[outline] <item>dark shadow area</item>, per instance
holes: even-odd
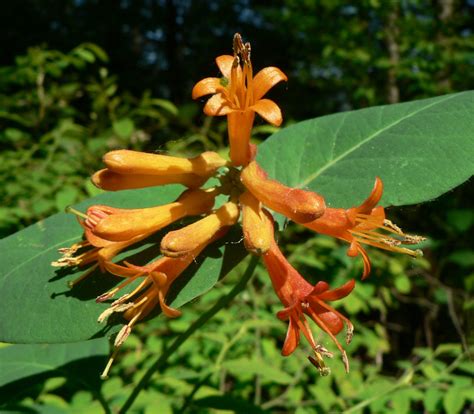
[[[95,356],[94,357],[79,359],[70,363],[60,366],[53,370],[39,374],[29,376],[0,387],[0,403],[1,411],[11,410],[13,412],[35,412],[29,408],[16,405],[18,402],[27,397],[34,399],[42,392],[44,383],[48,378],[57,377],[65,377],[67,380],[65,384],[61,386],[61,391],[63,391],[65,396],[73,395],[77,388],[86,389],[90,390],[93,394],[97,394],[100,390],[103,382],[100,378],[100,372],[106,361],[106,356],[103,357]]]

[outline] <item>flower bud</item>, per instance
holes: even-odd
[[[117,191],[121,190],[142,188],[154,186],[158,186],[170,184],[181,184],[190,188],[197,188],[204,184],[206,177],[201,177],[195,174],[190,173],[186,174],[160,175],[130,174],[123,174],[117,173],[108,169],[103,169],[96,172],[92,177],[92,181],[95,186],[104,190],[111,191]]]
[[[259,255],[267,252],[270,248],[273,238],[274,229],[273,226],[273,220],[270,213],[261,208],[260,202],[250,192],[246,191],[240,196],[240,200],[242,211],[242,223],[244,238],[244,243],[247,250],[254,254]]]
[[[267,178],[265,171],[253,160],[247,167],[242,170],[241,177],[241,181],[252,194],[266,206],[277,212],[281,213],[292,220],[299,223],[306,223],[314,220],[321,216],[325,210],[325,203],[324,198],[314,192],[288,187],[275,180]]]
[[[228,202],[211,214],[200,220],[178,230],[169,232],[161,241],[161,250],[164,255],[171,257],[180,257],[188,255],[194,250],[203,244],[207,245],[212,238],[223,228],[235,224],[238,219],[240,214],[239,207],[234,202]]]
[[[205,152],[194,158],[186,158],[176,157],[158,154],[153,154],[128,150],[116,150],[108,153],[103,157],[104,162],[110,170],[120,174],[164,175],[186,174],[190,173],[205,177],[209,177],[220,167],[226,165],[227,161],[214,152]]]
[[[156,207],[130,210],[123,209],[116,213],[100,219],[93,229],[93,233],[106,240],[119,241],[127,240],[141,234],[155,232],[177,220],[189,215],[196,215],[208,212],[213,207],[215,194],[201,190],[186,190],[175,202],[165,205]]]

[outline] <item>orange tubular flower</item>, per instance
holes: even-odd
[[[238,205],[232,202],[228,202],[213,213],[200,220],[178,230],[169,232],[161,241],[161,252],[165,255],[171,257],[180,257],[188,255],[200,245],[206,244],[223,228],[235,224],[239,217],[240,213]]]
[[[267,178],[266,172],[258,165],[256,161],[252,161],[248,166],[243,169],[241,175],[241,181],[252,194],[265,205],[271,209],[284,215],[297,223],[305,223],[310,222],[322,216],[326,208],[324,198],[314,192],[288,187],[277,181]]]
[[[211,116],[227,115],[230,150],[230,157],[234,166],[246,165],[251,159],[250,137],[256,112],[268,122],[273,125],[278,126],[282,124],[282,115],[279,107],[271,100],[262,98],[273,86],[282,81],[287,81],[287,76],[279,69],[275,67],[269,67],[262,69],[254,78],[250,55],[250,43],[243,44],[241,36],[237,33],[234,37],[234,56],[223,55],[216,58],[216,62],[224,78],[204,78],[193,87],[192,98],[196,99],[206,95],[213,94],[204,107],[205,114]]]
[[[180,311],[169,306],[165,300],[168,291],[172,284],[189,266],[206,246],[224,235],[226,230],[224,229],[215,234],[211,239],[207,239],[187,255],[179,258],[162,257],[144,266],[136,266],[126,262],[126,266],[109,263],[108,272],[126,279],[122,283],[96,299],[97,302],[103,302],[112,298],[120,291],[139,279],[144,279],[131,292],[125,294],[111,304],[109,308],[99,316],[98,321],[103,323],[112,313],[123,312],[125,319],[129,321],[121,330],[116,337],[114,344],[116,351],[123,344],[130,334],[135,323],[145,317],[158,305],[167,317],[174,318],[181,315]],[[101,376],[106,377],[115,357],[115,351]]]
[[[113,191],[142,188],[154,186],[160,186],[170,184],[181,184],[190,188],[197,188],[204,184],[207,178],[192,174],[157,175],[135,174],[120,174],[107,169],[103,169],[96,172],[92,177],[92,181],[95,186],[104,190]]]
[[[304,223],[305,226],[314,231],[344,240],[351,243],[347,253],[351,258],[361,254],[364,264],[363,279],[369,275],[371,268],[370,260],[367,253],[361,244],[365,244],[377,247],[381,249],[403,253],[416,257],[422,255],[421,250],[413,250],[400,246],[420,243],[426,238],[406,234],[397,226],[385,218],[384,207],[376,206],[381,198],[383,191],[383,184],[381,179],[377,177],[372,191],[368,198],[359,206],[347,209],[327,208],[321,217],[309,223]],[[385,231],[385,233],[376,232],[377,229]]]
[[[353,325],[348,319],[326,303],[346,297],[354,289],[355,281],[351,280],[339,288],[330,290],[327,283],[321,281],[313,286],[309,283],[291,266],[278,248],[277,244],[273,241],[271,248],[263,256],[264,262],[270,276],[274,289],[285,308],[277,314],[279,319],[289,321],[288,331],[282,350],[282,355],[287,356],[294,352],[299,342],[301,331],[313,349],[316,359],[310,357],[311,361],[317,365],[322,375],[330,373],[323,363],[322,356],[333,356],[325,348],[317,344],[313,336],[305,315],[309,316],[322,330],[328,334],[341,352],[346,371],[349,372],[349,363],[345,352],[335,335],[341,331],[345,324],[347,328],[346,341],[348,345],[351,341],[353,332]]]
[[[227,161],[221,157],[216,153],[211,151],[205,152],[194,158],[185,158],[175,157],[157,154],[152,154],[128,150],[118,150],[109,152],[103,157],[103,161],[110,170],[120,174],[168,175],[181,174],[195,174],[202,177],[209,177],[213,175],[217,169],[227,164]]]
[[[177,220],[190,215],[198,215],[210,211],[214,203],[215,194],[213,191],[199,190],[186,190],[175,202],[165,205],[156,207],[139,209],[118,209],[105,206],[93,206],[88,209],[85,224],[92,232],[92,233],[100,238],[112,241],[126,241],[145,233],[151,233],[155,232]]]
[[[274,231],[273,220],[269,212],[262,208],[260,202],[250,192],[246,191],[240,196],[240,200],[242,211],[242,225],[244,237],[244,244],[247,250],[253,254],[260,255],[268,251],[271,245],[274,235],[273,236]]]

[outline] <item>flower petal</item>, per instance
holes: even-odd
[[[280,126],[283,120],[281,111],[277,104],[271,100],[267,99],[260,99],[253,105],[249,108],[256,112],[269,123],[276,126]]]
[[[329,289],[329,285],[328,283],[323,281],[319,281],[314,287],[311,293],[313,295],[321,295],[321,294]]]
[[[193,88],[192,93],[192,99],[196,99],[206,95],[213,94],[217,92],[217,88],[221,87],[221,81],[219,78],[209,77],[203,79],[196,84]]]
[[[209,116],[217,116],[226,115],[234,111],[230,106],[228,101],[221,93],[217,93],[210,98],[207,102],[203,109],[205,114]]]
[[[290,318],[287,333],[282,350],[282,355],[287,356],[294,352],[299,342],[300,336],[298,325],[293,322],[293,318]]]
[[[352,290],[354,289],[355,285],[355,281],[356,280],[352,279],[351,280],[347,282],[343,285],[338,288],[330,290],[329,290],[318,295],[318,299],[325,301],[333,301],[338,300],[349,295]]]
[[[370,214],[370,213],[380,200],[382,196],[383,190],[383,185],[382,180],[377,176],[375,180],[374,186],[369,196],[360,206],[356,208],[357,212],[360,213]]]
[[[253,80],[253,94],[256,101],[263,97],[269,90],[279,82],[288,80],[287,76],[278,68],[274,67],[266,67],[257,73]]]
[[[216,58],[216,63],[219,68],[219,69],[223,76],[230,80],[231,73],[231,69],[234,61],[234,56],[230,55],[221,55]]]

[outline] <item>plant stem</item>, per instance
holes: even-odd
[[[215,305],[202,315],[184,332],[177,337],[174,341],[151,366],[145,373],[119,411],[119,414],[125,414],[129,409],[141,391],[149,382],[154,373],[165,365],[171,355],[173,355],[182,344],[197,330],[202,326],[223,308],[229,304],[233,300],[235,296],[243,290],[253,274],[259,259],[257,256],[252,256],[249,264],[243,276],[228,294],[220,298]]]

